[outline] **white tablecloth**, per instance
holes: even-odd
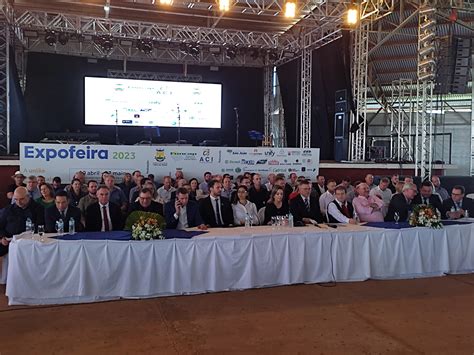
[[[474,224],[446,226],[440,230],[421,228],[397,230],[384,230],[358,226],[323,230],[312,227],[273,230],[269,227],[258,227],[250,229],[215,230],[208,234],[191,239],[161,240],[147,242],[137,241],[85,240],[73,241],[47,240],[43,243],[29,238],[15,238],[10,246],[7,291],[10,305],[21,304],[55,304],[85,302],[123,298],[139,298],[233,290],[300,283],[313,283],[333,281],[351,281],[378,278],[382,279],[423,277],[451,273],[470,273],[474,271]]]

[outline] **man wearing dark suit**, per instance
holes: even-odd
[[[10,238],[25,231],[26,221],[29,217],[35,226],[44,224],[44,208],[33,200],[31,198],[26,187],[19,186],[15,189],[12,198],[14,199],[15,203],[8,205],[5,209],[0,219],[0,257],[8,253],[9,245],[9,240],[6,238]]]
[[[467,211],[470,217],[474,217],[474,202],[470,199],[465,197],[465,189],[462,185],[457,185],[453,187],[450,198],[444,200],[442,207],[442,218],[457,219],[465,217]]]
[[[204,199],[200,199],[199,204],[199,212],[205,224],[211,227],[224,227],[231,226],[234,221],[232,208],[229,200],[220,196],[222,185],[218,180],[211,180],[208,185],[210,195]]]
[[[70,218],[73,218],[75,222],[75,231],[83,231],[83,226],[81,222],[81,212],[79,208],[69,205],[68,204],[68,194],[64,191],[59,191],[55,197],[55,206],[50,207],[45,210],[45,232],[52,233],[56,231],[56,223],[60,218],[64,224],[64,232],[69,232],[69,224]]]
[[[319,201],[319,198],[323,193],[327,191],[326,185],[325,182],[325,177],[322,175],[317,175],[316,178],[316,183],[313,188],[313,196],[314,194]]]
[[[148,188],[143,188],[140,192],[138,197],[138,201],[134,202],[130,205],[129,214],[135,211],[142,211],[146,212],[157,213],[163,216],[163,204],[153,201],[153,191]]]
[[[405,183],[403,187],[402,193],[397,194],[393,195],[393,196],[388,207],[388,211],[384,221],[395,221],[395,213],[398,213],[399,221],[405,222],[408,218],[413,206],[412,202],[417,192],[417,188],[415,184],[411,183]]]
[[[97,191],[98,202],[89,206],[86,211],[86,231],[104,231],[121,230],[123,227],[123,220],[120,208],[118,205],[109,202],[109,188],[105,186],[101,186]]]
[[[177,191],[177,198],[165,204],[164,211],[165,209],[165,216],[167,228],[172,229],[184,229],[193,227],[197,227],[200,229],[207,229],[207,228],[202,219],[199,211],[199,207],[198,203],[189,199],[189,191],[185,188],[179,188]]]
[[[436,194],[433,194],[433,187],[430,181],[426,181],[421,184],[420,192],[413,200],[413,205],[419,205],[421,204],[430,205],[434,207],[441,213],[443,210],[442,206],[442,202],[440,196]]]
[[[293,215],[295,225],[311,224],[311,219],[319,223],[323,223],[323,218],[319,206],[319,202],[315,195],[311,194],[311,182],[308,180],[304,180],[300,182],[299,189],[299,195],[291,200],[289,209],[291,214]]]

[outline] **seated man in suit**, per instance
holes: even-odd
[[[395,221],[395,213],[398,213],[399,221],[403,222],[407,221],[413,205],[412,202],[417,193],[417,188],[415,184],[411,183],[405,183],[401,193],[393,195],[392,199],[390,202],[385,220],[386,221]]]
[[[223,184],[216,180],[211,180],[208,185],[210,195],[207,197],[199,200],[199,212],[205,224],[210,227],[221,227],[232,226],[233,222],[234,222],[233,211],[229,200],[220,196],[222,185]]]
[[[19,186],[15,189],[12,197],[15,202],[7,206],[3,212],[0,219],[0,256],[7,255],[10,241],[6,238],[11,238],[15,235],[19,234],[25,231],[26,221],[29,218],[35,226],[44,224],[44,208],[32,199],[26,187]]]
[[[413,200],[413,205],[419,205],[421,204],[430,205],[434,207],[441,213],[443,210],[442,206],[442,202],[440,196],[436,194],[433,194],[433,187],[430,181],[424,181],[420,188],[420,192]]]
[[[353,216],[354,210],[352,204],[346,200],[346,187],[340,185],[335,188],[335,199],[331,202],[329,204],[327,208],[327,213],[328,219],[330,223],[344,223],[355,224],[357,223]]]
[[[207,229],[207,228],[203,221],[199,212],[199,204],[195,201],[189,200],[189,191],[185,188],[182,187],[177,189],[177,198],[174,200],[167,203],[164,208],[167,228],[172,229],[184,229],[192,227],[197,227],[200,229]]]
[[[86,231],[104,231],[121,230],[123,227],[123,220],[120,208],[121,207],[109,201],[109,189],[106,185],[98,187],[97,194],[98,202],[89,206],[86,211]]]
[[[56,232],[56,223],[60,218],[64,224],[64,232],[69,232],[69,222],[70,218],[73,218],[75,222],[75,231],[83,231],[83,226],[81,222],[81,212],[79,208],[69,205],[68,204],[68,194],[64,191],[59,191],[55,197],[55,206],[50,207],[45,210],[45,232],[52,233]]]
[[[148,188],[143,188],[140,192],[138,197],[138,201],[134,202],[130,205],[129,213],[136,211],[141,211],[148,212],[157,213],[163,216],[163,204],[153,201],[153,191]]]
[[[470,217],[474,217],[474,204],[472,200],[465,197],[465,191],[464,187],[460,185],[457,185],[452,188],[451,197],[444,201],[442,207],[442,218],[457,219],[465,217],[467,211]]]
[[[311,195],[311,183],[308,179],[300,182],[299,189],[299,195],[290,201],[290,205],[289,209],[291,214],[293,215],[295,225],[300,225],[313,223],[310,220],[314,220],[319,223],[323,223],[323,218],[320,211],[318,198],[314,195]]]

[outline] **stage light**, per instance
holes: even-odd
[[[140,39],[137,44],[137,48],[141,51],[146,54],[150,54],[153,50],[153,41],[149,39]]]
[[[260,54],[260,50],[257,48],[252,48],[250,51],[250,56],[253,60],[257,60],[259,58]]]
[[[351,4],[347,11],[346,20],[346,21],[349,26],[354,26],[358,24],[359,18],[359,14],[358,9],[355,4]]]
[[[230,0],[219,0],[219,10],[224,12],[229,10],[230,8]]]
[[[174,0],[160,0],[160,4],[170,6],[168,5],[172,5],[173,1]]]
[[[105,52],[109,52],[113,49],[114,45],[114,41],[112,36],[108,35],[101,35],[103,36],[96,37],[94,38],[94,42],[102,48]]]
[[[195,57],[199,56],[200,53],[200,49],[198,44],[196,43],[191,43],[193,44],[189,44],[188,49],[188,53],[193,56]]]
[[[278,55],[276,51],[275,50],[271,50],[270,52],[269,50],[268,57],[269,61],[273,62],[277,60],[278,59]]]
[[[56,32],[51,30],[47,30],[45,36],[45,42],[50,46],[52,46],[56,44],[57,39]]]
[[[288,18],[294,18],[296,14],[296,2],[293,0],[287,0],[285,3],[285,7],[284,16]]]
[[[109,16],[111,7],[110,6],[110,0],[106,0],[104,7],[105,17],[108,18]]]
[[[59,32],[58,38],[58,42],[62,45],[66,45],[69,40],[69,35],[67,33],[61,32],[60,34]]]
[[[231,59],[231,60],[236,58],[237,52],[236,48],[234,47],[230,47],[226,49],[226,58]]]

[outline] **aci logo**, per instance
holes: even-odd
[[[213,157],[210,156],[210,149],[205,149],[202,154],[202,158],[201,156],[200,161],[202,163],[212,163],[213,161]]]
[[[57,158],[60,159],[84,159],[89,160],[98,159],[107,160],[109,155],[108,154],[108,150],[104,149],[94,149],[89,146],[78,148],[74,145],[68,147],[70,148],[62,148],[58,149],[52,148],[39,148],[32,146],[26,145],[28,146],[24,146],[24,159],[43,159],[49,161]]]
[[[164,149],[156,149],[155,156],[155,160],[158,162],[163,162],[166,158],[165,152]]]

